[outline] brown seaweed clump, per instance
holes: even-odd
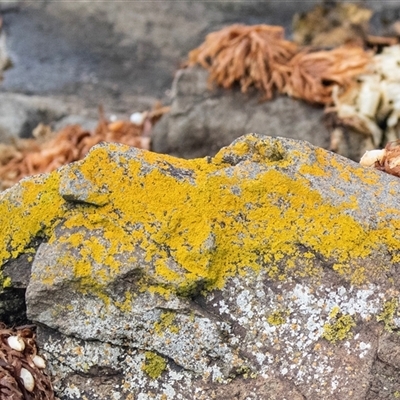
[[[210,33],[203,44],[189,53],[188,67],[199,64],[210,71],[210,82],[214,82],[224,88],[231,88],[234,84],[239,83],[242,92],[246,92],[251,85],[263,93],[262,100],[269,100],[277,92],[301,99],[313,104],[332,104],[332,90],[335,85],[348,86],[353,78],[366,71],[372,56],[369,52],[364,51],[361,47],[349,46],[344,46],[331,50],[314,51],[310,49],[301,49],[294,43],[284,39],[284,29],[278,26],[258,25],[253,26],[233,25],[216,32]]]
[[[15,329],[7,329],[4,324],[0,324],[0,399],[25,400],[54,400],[55,398],[50,379],[44,371],[45,367],[45,360],[37,354],[37,349],[35,341],[35,334],[31,326],[23,327]]]
[[[306,101],[310,103],[327,104],[333,104],[332,93],[333,87],[337,85],[344,88],[348,87],[358,75],[366,72],[367,67],[371,62],[372,58],[372,54],[363,50],[361,47],[343,46],[332,50],[322,51],[313,51],[305,50],[301,51],[290,60],[288,64],[290,71],[289,79],[284,92],[289,95]]]
[[[284,27],[276,26],[262,25],[248,26],[236,24],[216,32],[210,33],[203,44],[189,53],[188,67],[198,64],[210,71],[210,81],[215,82],[224,88],[229,88],[238,82],[242,92],[246,92],[252,86],[262,91],[264,100],[272,99],[275,90],[281,92],[288,82],[290,72],[288,65],[289,61],[297,51],[297,45],[284,39]]]
[[[169,107],[157,106],[154,110],[143,113],[143,120],[140,124],[129,121],[119,120],[112,122],[107,121],[101,112],[99,123],[94,131],[84,130],[80,125],[70,125],[56,133],[52,133],[48,126],[39,125],[36,131],[46,131],[44,140],[28,139],[20,139],[13,145],[0,144],[1,155],[0,160],[0,190],[8,188],[24,177],[40,173],[50,172],[66,164],[82,159],[93,146],[103,141],[108,142],[116,142],[144,149],[149,149],[151,127],[164,113],[168,112]]]

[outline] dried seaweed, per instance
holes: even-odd
[[[208,35],[202,45],[189,53],[188,67],[199,64],[210,71],[210,80],[225,88],[230,88],[236,83],[240,84],[242,92],[246,92],[251,85],[263,92],[263,101],[271,98],[275,92],[284,93],[311,103],[326,104],[332,104],[332,89],[334,85],[347,86],[355,76],[365,72],[367,66],[371,59],[371,55],[360,47],[345,46],[329,51],[313,51],[309,49],[299,49],[296,44],[284,39],[284,29],[278,26],[258,25],[252,26],[234,25]]]
[[[150,133],[152,125],[170,108],[158,106],[153,110],[144,114],[143,123],[139,125],[128,121],[120,120],[112,122],[107,121],[101,113],[98,125],[93,132],[85,130],[80,125],[69,125],[56,134],[48,132],[48,127],[39,126],[36,132],[36,137],[44,133],[44,138],[18,140],[13,146],[1,145],[2,155],[0,161],[0,190],[10,187],[24,177],[35,174],[49,172],[65,164],[82,159],[87,154],[91,147],[103,141],[108,142],[116,142],[148,150],[150,143]]]
[[[54,400],[55,398],[50,379],[45,373],[43,369],[37,367],[33,361],[33,357],[37,355],[37,350],[34,331],[29,327],[18,329],[7,329],[4,324],[0,324],[0,399],[27,400]],[[34,385],[33,390],[27,390],[21,377],[21,368],[28,370],[31,374],[34,380]],[[10,336],[17,336],[22,339],[25,345],[24,351],[19,351],[11,348],[7,341]]]
[[[210,71],[210,80],[225,88],[231,88],[236,82],[240,85],[242,92],[246,92],[252,86],[262,91],[264,100],[270,99],[276,90],[281,91],[286,85],[289,75],[288,62],[297,51],[297,45],[284,39],[284,29],[279,26],[258,25],[248,26],[237,24],[209,34],[203,44],[189,53],[188,67],[199,64]]]
[[[313,51],[305,50],[301,51],[292,58],[288,65],[291,71],[289,79],[284,92],[293,97],[299,98],[311,103],[332,104],[332,90],[335,85],[346,87],[350,85],[355,77],[365,72],[367,67],[372,59],[372,55],[359,47],[350,47],[344,46],[328,51]]]

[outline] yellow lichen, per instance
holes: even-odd
[[[21,182],[19,189],[6,193],[0,203],[1,232],[0,263],[25,251],[32,239],[41,232],[50,242],[65,246],[54,265],[50,265],[44,278],[49,286],[57,277],[59,267],[72,269],[78,286],[109,303],[106,287],[122,271],[121,257],[144,270],[138,277],[138,290],[168,297],[171,293],[183,296],[189,296],[203,290],[222,288],[229,277],[252,270],[256,272],[264,269],[271,279],[283,280],[289,277],[320,277],[323,273],[320,260],[336,260],[334,270],[352,284],[363,284],[372,276],[384,276],[389,266],[383,262],[367,269],[364,260],[376,252],[385,249],[395,258],[400,246],[400,210],[392,210],[391,224],[386,221],[373,228],[356,221],[348,212],[349,208],[358,208],[357,199],[353,198],[346,204],[331,204],[312,188],[308,179],[301,173],[289,178],[284,169],[295,162],[301,162],[301,154],[286,154],[279,141],[273,144],[250,137],[246,140],[221,151],[214,160],[204,159],[186,160],[139,150],[134,157],[128,157],[129,146],[114,146],[117,154],[102,146],[96,148],[82,161],[67,168],[80,170],[78,175],[89,181],[94,188],[107,188],[107,202],[99,206],[87,204],[67,204],[59,194],[59,171],[38,179]],[[318,163],[306,166],[307,175],[321,176],[327,164],[324,150],[316,150]],[[336,168],[351,180],[360,179],[358,167],[345,167],[336,161]],[[232,166],[223,160],[230,154],[237,156],[248,155],[249,161],[242,161],[240,166]],[[250,167],[253,162],[259,162],[260,170],[256,175]],[[66,234],[54,233],[55,224],[61,224]],[[365,174],[367,182],[373,182],[376,172]],[[233,188],[239,188],[241,196],[233,194]],[[138,249],[144,260],[137,259]],[[11,197],[18,192],[17,202]]]
[[[288,315],[289,314],[288,311],[284,310],[277,310],[273,312],[267,317],[267,322],[271,325],[277,326],[281,325],[285,323]]]
[[[132,293],[128,291],[125,294],[125,300],[122,302],[115,302],[116,307],[120,309],[122,311],[128,313],[132,310]]]
[[[377,321],[383,321],[385,326],[386,331],[392,331],[392,330],[394,326],[394,318],[397,312],[398,308],[398,299],[396,298],[392,298],[394,299],[389,300],[384,303],[382,312],[381,313],[377,315]]]
[[[334,306],[329,315],[331,321],[324,324],[323,328],[323,332],[321,336],[327,340],[334,343],[339,340],[343,340],[352,336],[351,329],[356,325],[354,319],[349,315],[341,315],[339,306]]]
[[[10,287],[12,286],[12,282],[10,277],[5,277],[2,282],[3,289],[4,288]]]
[[[0,194],[0,220],[2,244],[0,246],[0,265],[11,258],[15,258],[20,254],[31,250],[29,243],[36,236],[41,235],[45,237],[51,233],[54,224],[62,215],[65,202],[58,193],[59,179],[57,172],[53,172],[45,177],[41,176],[20,182],[17,190]]]
[[[155,323],[155,332],[160,335],[163,335],[167,329],[170,332],[175,334],[179,333],[179,328],[178,326],[173,324],[175,317],[176,316],[174,312],[170,311],[166,311],[161,314],[159,322]]]
[[[142,366],[142,370],[148,374],[152,379],[156,379],[166,370],[167,364],[164,358],[155,353],[150,351],[146,351],[145,354],[145,361]]]

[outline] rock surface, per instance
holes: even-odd
[[[47,97],[33,96],[27,96],[19,94],[7,93],[0,93],[0,142],[5,143],[10,143],[13,138],[23,137],[24,138],[31,137],[33,129],[40,123],[48,124],[58,120],[65,116],[68,111],[68,107],[63,103]]]
[[[62,399],[226,399],[363,399],[374,400],[396,398],[400,394],[398,330],[400,326],[399,310],[400,188],[398,179],[355,163],[302,141],[251,135],[240,138],[211,158],[185,160],[113,144],[95,146],[85,159],[49,174],[26,179],[0,195],[0,262],[4,295],[27,280],[16,277],[15,268],[32,268],[26,294],[28,318],[39,325],[38,337],[56,380],[57,395]]]
[[[216,88],[212,89],[208,83],[208,72],[200,68],[189,68],[178,71],[175,78],[172,89],[172,107],[170,112],[164,116],[155,127],[152,136],[152,147],[154,151],[186,158],[213,156],[222,146],[226,146],[247,132],[251,132],[271,136],[281,136],[297,139],[306,140],[319,147],[328,148],[330,141],[330,135],[323,123],[324,108],[314,107],[302,102],[283,96],[278,97],[271,101],[260,102],[260,93],[243,94],[238,90],[225,90]]]

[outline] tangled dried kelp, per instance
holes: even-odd
[[[332,102],[332,88],[335,84],[347,85],[353,77],[366,71],[371,55],[360,47],[342,47],[329,51],[312,51],[308,49],[299,49],[296,44],[284,39],[284,32],[283,27],[263,25],[250,26],[234,25],[208,35],[202,45],[189,53],[188,66],[199,64],[206,68],[210,71],[210,80],[225,88],[230,88],[236,83],[240,84],[242,92],[246,92],[251,85],[263,92],[263,99],[270,99],[275,91],[305,100],[311,103],[328,104]]]
[[[328,104],[332,103],[332,91],[335,84],[345,88],[350,85],[355,77],[366,71],[366,68],[370,62],[372,55],[359,47],[342,46],[342,47],[327,51],[310,51],[304,50],[295,55],[288,64],[290,71],[289,80],[283,92],[293,97],[299,98],[310,103]]]
[[[13,146],[1,144],[0,173],[0,190],[10,187],[24,177],[39,173],[49,172],[65,164],[82,159],[92,147],[102,141],[111,142],[117,142],[145,149],[149,149],[150,139],[149,135],[152,125],[161,115],[168,111],[168,107],[158,107],[153,111],[143,113],[142,121],[138,123],[120,120],[112,122],[107,121],[102,115],[96,129],[92,132],[85,130],[80,125],[69,125],[56,134],[49,133],[49,127],[39,126],[36,131],[39,136],[44,132],[45,139],[23,139],[16,141]],[[52,138],[44,140],[50,136]]]
[[[297,45],[284,39],[284,29],[279,26],[258,25],[252,26],[246,26],[237,24],[209,34],[203,44],[189,53],[188,67],[198,63],[210,71],[210,80],[225,88],[230,88],[236,83],[240,84],[242,92],[246,92],[250,86],[254,86],[263,92],[263,99],[271,99],[275,90],[282,91],[286,85],[289,77],[288,61],[297,53]]]
[[[37,353],[37,349],[35,341],[35,333],[30,326],[20,328],[15,330],[6,328],[3,324],[0,324],[0,399],[25,400],[53,400],[55,399],[51,383],[49,377],[44,373],[45,361]]]

